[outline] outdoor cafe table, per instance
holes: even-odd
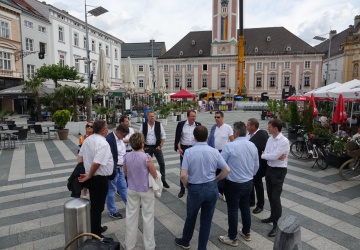
[[[48,140],[51,140],[50,135],[50,128],[55,126],[55,123],[51,122],[53,123],[35,123],[41,125],[42,127],[46,127],[48,132]]]
[[[0,135],[2,138],[2,135],[7,135],[9,137],[8,142],[8,149],[12,148],[11,147],[10,142],[11,141],[10,136],[14,134],[20,132],[17,130],[2,130],[1,132],[0,130]],[[4,147],[5,145],[5,139],[4,141]]]

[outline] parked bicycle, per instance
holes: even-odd
[[[298,159],[315,159],[315,163],[312,167],[316,165],[322,170],[327,169],[328,165],[325,159],[328,153],[325,147],[325,145],[327,142],[325,138],[320,138],[315,136],[310,139],[307,133],[303,129],[299,129],[297,133],[297,140],[290,145],[290,151],[293,156]]]
[[[347,161],[343,164],[342,165],[339,170],[339,175],[345,180],[360,180],[360,152],[359,145],[358,143],[354,141],[349,141],[345,146],[346,151],[349,156],[353,158]]]

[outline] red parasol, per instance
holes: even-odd
[[[308,99],[308,97],[306,96],[297,96],[294,95],[290,96],[284,100],[291,101],[307,101]]]
[[[194,94],[192,94],[183,89],[178,92],[174,94],[170,95],[170,98],[196,98],[196,95]]]
[[[318,112],[318,110],[316,106],[315,99],[313,94],[311,94],[310,101],[311,104],[312,102],[313,106],[313,116],[317,116]]]
[[[347,116],[344,104],[344,102],[342,94],[340,94],[338,100],[338,101],[333,117],[332,122],[334,122],[336,124],[342,124],[346,123],[347,119]]]

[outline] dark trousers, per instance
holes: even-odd
[[[268,167],[267,170],[265,178],[266,182],[267,192],[270,205],[271,209],[271,217],[273,221],[274,225],[277,224],[278,219],[281,217],[282,213],[281,199],[280,198],[285,177],[287,172],[287,168],[272,167]]]
[[[256,175],[254,176],[253,181],[254,186],[250,195],[250,205],[253,204],[255,204],[255,190],[256,192],[256,201],[257,199],[256,207],[263,208],[264,206],[264,188],[262,178],[265,177],[266,172],[266,168],[262,169],[259,169]]]
[[[225,182],[225,178],[217,182],[218,188],[219,193],[223,195],[224,194]],[[216,172],[216,176],[219,175],[222,170],[221,169],[217,169]]]
[[[101,236],[101,215],[104,210],[105,202],[108,190],[108,177],[106,176],[93,176],[93,177],[85,182],[84,183],[84,187],[88,188],[90,196],[91,208],[90,207],[91,229],[91,233]]]
[[[251,220],[250,208],[249,203],[249,198],[253,184],[251,180],[247,182],[243,183],[238,183],[227,180],[225,182],[225,194],[227,206],[228,218],[228,227],[229,225],[228,234],[229,238],[233,240],[237,238],[238,216],[238,209],[240,209],[242,221],[243,226],[242,231],[244,235],[250,234]]]
[[[150,146],[146,145],[147,149],[146,148],[145,153],[148,153],[152,158],[154,154],[160,168],[160,174],[162,175],[162,179],[165,179],[165,164],[163,155],[162,150],[158,150],[157,151],[156,146]]]
[[[189,146],[181,145],[180,145],[183,152],[183,154],[184,156],[184,154],[186,150],[186,149],[190,148]],[[185,188],[180,178],[180,183],[181,191],[185,191]],[[181,173],[181,169],[183,158],[183,156],[181,156],[180,157],[180,171]]]

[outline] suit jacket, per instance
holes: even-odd
[[[267,160],[261,159],[261,155],[262,153],[265,149],[267,141],[269,137],[267,132],[264,130],[258,130],[250,139],[249,141],[253,142],[257,148],[258,149],[259,163],[259,169],[256,175],[265,176],[267,167]]]
[[[183,127],[187,120],[183,121],[178,122],[176,129],[176,132],[174,144],[174,150],[177,151],[178,149],[178,147],[177,146],[180,141],[183,128]],[[197,126],[201,125],[201,123],[195,121],[195,126]]]
[[[110,146],[112,155],[113,156],[114,168],[118,167],[117,166],[118,160],[118,153],[116,140],[115,136],[113,132],[111,132],[105,137]]]

